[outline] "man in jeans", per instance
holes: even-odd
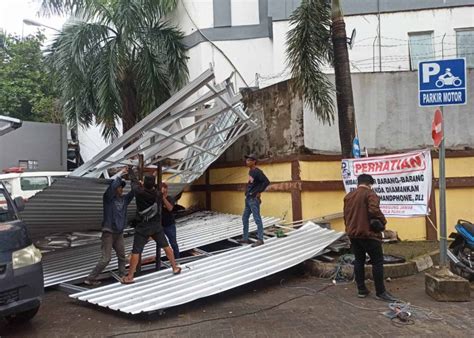
[[[246,165],[249,169],[249,176],[245,196],[245,208],[242,216],[243,228],[243,239],[238,242],[249,244],[249,218],[251,213],[257,226],[257,234],[258,240],[252,244],[252,247],[256,247],[264,244],[263,237],[263,223],[260,214],[261,194],[268,186],[270,182],[261,169],[257,168],[257,157],[254,153],[246,156]]]
[[[104,217],[102,225],[102,255],[100,260],[84,282],[85,284],[93,286],[101,284],[97,279],[98,275],[104,270],[111,260],[112,248],[115,250],[118,261],[118,267],[119,275],[124,276],[126,273],[126,261],[123,232],[127,222],[127,209],[134,196],[133,190],[124,196],[123,192],[126,182],[121,179],[121,175],[126,174],[129,170],[126,168],[120,172],[117,176],[111,183],[103,196],[103,210]]]
[[[386,291],[384,284],[383,257],[383,253],[381,241],[381,234],[373,231],[370,226],[370,220],[377,219],[384,224],[386,224],[386,220],[380,209],[380,199],[371,188],[375,181],[371,175],[361,174],[358,178],[358,188],[346,195],[344,199],[344,220],[347,233],[350,239],[353,252],[355,256],[354,267],[355,280],[358,288],[358,297],[363,298],[367,297],[369,291],[365,284],[365,272],[364,267],[367,253],[371,259],[373,276],[376,292],[376,299],[392,302],[398,300]]]

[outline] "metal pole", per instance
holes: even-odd
[[[444,123],[445,125],[443,105],[440,107],[442,118],[441,128],[442,134],[442,140],[440,145],[439,168],[439,175],[440,209],[440,267],[447,267],[447,240],[446,217],[446,188],[445,165],[445,130]]]
[[[159,196],[161,197],[162,178],[163,176],[162,163],[160,160],[157,164],[157,173],[156,177],[157,181],[157,188],[160,192]],[[157,242],[156,244],[155,269],[157,271],[160,269],[161,265],[161,249]],[[162,225],[162,212],[163,208],[162,204],[162,200],[160,197],[159,206],[158,204],[159,212],[159,224]]]

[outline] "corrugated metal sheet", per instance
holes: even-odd
[[[21,217],[28,226],[31,238],[36,239],[49,234],[61,232],[96,230],[100,230],[103,217],[103,204],[102,200],[103,194],[107,188],[111,180],[79,177],[68,177],[64,178],[59,178],[49,187],[34,196],[27,202],[25,210],[21,213]],[[176,195],[184,188],[185,184],[169,184],[170,195]],[[128,212],[129,220],[135,216],[135,203],[131,202]],[[130,190],[130,184],[126,184],[125,193]]]
[[[254,248],[247,246],[189,263],[182,266],[183,270],[181,274],[177,276],[172,275],[169,269],[153,273],[136,278],[136,283],[129,285],[122,285],[118,283],[71,295],[73,298],[129,314],[136,314],[164,309],[190,302],[197,299],[213,295],[268,276],[296,265],[316,255],[333,242],[341,237],[342,233],[322,228],[313,223],[309,222],[299,229],[289,233],[288,237],[268,239],[264,245]]]
[[[222,214],[213,212],[199,212],[186,217],[177,221],[177,237],[180,250],[183,251],[195,248],[237,236],[242,233],[242,227],[241,216],[237,215]],[[97,263],[101,255],[100,244],[72,248],[45,254],[43,261],[44,277],[45,287],[51,286],[70,281],[86,277]],[[145,248],[142,256],[143,258],[155,256],[155,242],[151,241]],[[263,217],[264,227],[268,227],[278,223],[279,219],[271,217]],[[113,258],[106,271],[117,269],[117,260],[113,252]],[[133,242],[133,238],[126,238],[126,252],[130,253]],[[250,224],[250,231],[256,230],[256,226],[253,220]]]

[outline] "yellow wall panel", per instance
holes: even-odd
[[[464,157],[460,158],[446,158],[446,177],[457,177],[474,176],[474,157]],[[437,179],[439,176],[439,159],[433,159],[433,163],[434,175]]]
[[[228,184],[243,183],[247,183],[248,179],[248,169],[243,166],[241,167],[219,168],[214,169],[210,169],[210,184]]]
[[[303,219],[315,218],[332,214],[338,213],[343,211],[343,199],[346,194],[342,191],[329,191],[327,192],[302,192],[302,197]],[[395,218],[389,218],[387,227],[398,232],[400,238],[404,240],[417,240],[426,238],[425,221],[424,217],[420,217],[416,218],[405,219]],[[343,219],[338,219],[330,222],[332,229],[339,231],[344,231],[345,229]]]
[[[302,203],[303,219],[315,218],[331,214],[339,213],[343,211],[343,199],[345,195],[345,191],[323,191],[319,192],[302,192],[301,195]]]
[[[261,216],[269,216],[278,217],[287,220],[292,221],[292,214],[291,193],[281,192],[268,192],[262,194]],[[242,214],[244,208],[245,198],[243,192],[225,191],[219,192],[212,192],[211,199],[212,210],[225,213],[238,214]]]
[[[460,218],[469,221],[474,222],[474,188],[464,188],[452,189],[452,188],[447,190],[446,197],[447,221],[447,235],[449,236],[450,233],[455,231],[454,226]],[[439,191],[437,188],[436,193],[436,206],[438,225],[438,227],[440,223],[439,218]]]
[[[183,192],[182,196],[181,197],[177,203],[187,208],[194,206],[198,206],[198,207],[203,209],[205,208],[205,204],[206,198],[205,192]]]
[[[210,184],[224,184],[247,183],[248,179],[248,169],[244,164],[240,167],[220,168],[211,169],[210,174]],[[291,163],[277,163],[273,164],[264,164],[257,166],[263,170],[265,174],[271,182],[287,181],[291,180]]]
[[[314,181],[335,180],[342,180],[341,175],[341,163],[338,161],[300,161],[300,175],[302,180]]]
[[[425,217],[417,217],[415,218],[387,218],[387,229],[397,231],[398,235],[401,240],[426,240],[426,230]]]

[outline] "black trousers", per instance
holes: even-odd
[[[384,292],[385,293],[383,263],[383,251],[381,242],[374,239],[359,239],[351,238],[351,247],[355,256],[354,267],[354,274],[358,290],[366,290],[365,281],[365,272],[364,268],[366,257],[366,252],[369,256],[372,263],[372,271],[377,296]]]

